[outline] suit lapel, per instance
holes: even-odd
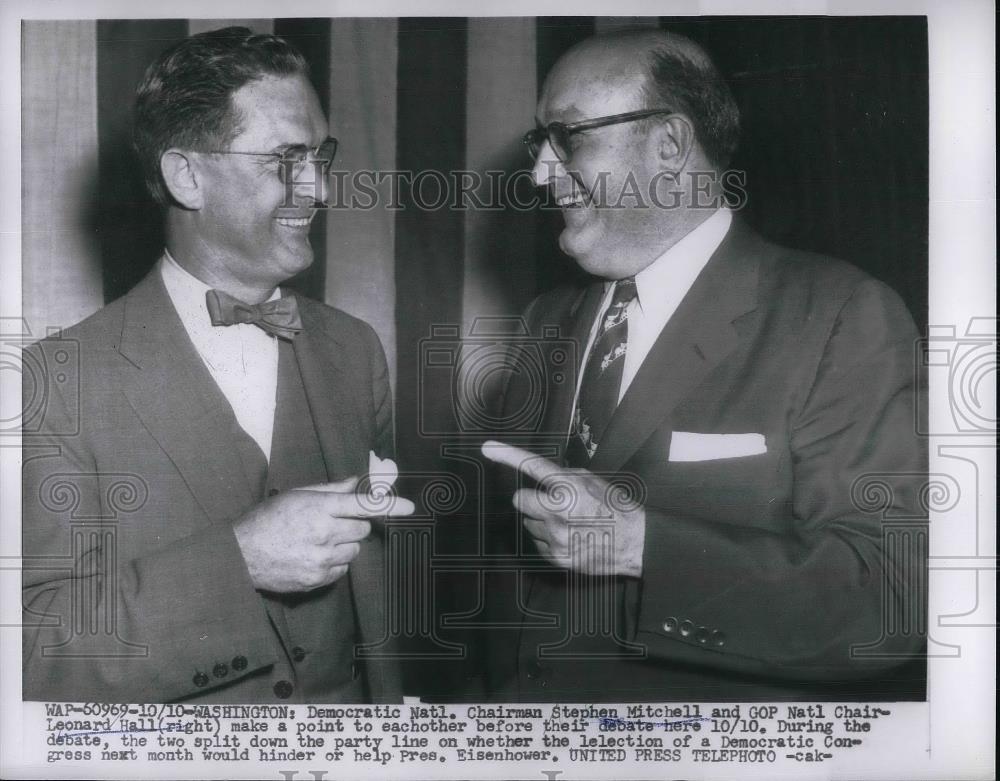
[[[176,467],[206,515],[216,521],[230,521],[236,503],[253,490],[237,453],[227,450],[227,443],[233,442],[235,418],[230,406],[197,353],[166,291],[157,267],[126,297],[119,353],[137,369],[131,378],[124,380],[122,390],[136,414]]]
[[[328,479],[339,480],[354,475],[362,477],[367,473],[368,454],[373,438],[363,423],[366,419],[368,406],[358,394],[364,383],[352,373],[344,359],[345,351],[362,349],[361,345],[346,343],[342,334],[326,330],[322,321],[312,309],[311,303],[299,298],[304,329],[293,342],[304,388],[325,461]],[[349,567],[348,574],[357,615],[360,645],[375,645],[384,640],[388,629],[385,607],[387,587],[383,539],[374,531],[360,547],[360,552]],[[368,682],[373,700],[380,701],[387,684],[383,679],[381,666],[369,663]]]
[[[573,371],[566,381],[555,386],[546,409],[541,430],[547,434],[560,436],[564,443],[568,433],[576,387],[582,370],[582,361],[591,329],[604,293],[604,282],[600,280],[591,283],[578,294],[564,313],[559,323],[559,338],[570,340],[575,347]]]
[[[328,477],[332,481],[358,474],[367,467],[367,450],[359,454],[359,450],[368,440],[363,424],[365,404],[357,395],[358,378],[350,376],[350,370],[343,357],[346,349],[360,350],[360,346],[343,344],[343,335],[328,331],[307,300],[299,298],[303,329],[293,342],[296,357],[310,411],[320,443]]]
[[[618,407],[608,426],[591,466],[597,472],[617,472],[668,416],[736,346],[738,337],[732,321],[756,307],[757,269],[756,255],[751,251],[752,234],[735,220],[733,226],[655,342]]]

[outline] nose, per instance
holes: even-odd
[[[558,173],[557,168],[563,165],[556,155],[550,143],[547,139],[541,146],[532,171],[532,178],[535,186],[542,187],[551,183],[556,177]]]
[[[320,208],[326,203],[330,193],[330,186],[327,173],[328,167],[316,160],[311,158],[295,165],[291,173],[293,177],[291,190],[292,190],[294,206],[298,208]]]

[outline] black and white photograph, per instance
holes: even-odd
[[[991,3],[947,4],[662,4],[490,7],[216,3],[136,8],[101,2],[3,8],[3,439],[3,773],[5,777],[292,778],[991,778],[995,770],[995,61]]]

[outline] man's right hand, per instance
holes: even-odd
[[[354,492],[359,478],[353,477],[344,481],[294,489],[259,504],[237,521],[234,531],[254,585],[259,590],[281,593],[306,592],[332,583],[345,574],[351,561],[359,554],[361,541],[371,532],[371,518],[406,516],[413,513],[414,505],[408,500],[400,498],[380,499]]]

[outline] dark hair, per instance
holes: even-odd
[[[740,128],[740,114],[731,90],[711,60],[701,47],[683,36],[671,33],[662,33],[662,43],[650,50],[648,79],[644,92],[649,106],[670,108],[687,116],[693,123],[697,140],[711,162],[721,169],[729,164],[738,144]]]
[[[308,76],[308,66],[302,54],[287,42],[273,35],[257,34],[245,27],[228,27],[189,37],[166,50],[147,70],[137,89],[134,112],[133,143],[141,164],[147,185],[154,199],[163,206],[172,202],[160,170],[160,158],[167,149],[174,147],[196,150],[221,149],[228,145],[240,130],[241,118],[231,102],[232,95],[247,83],[269,75],[284,76],[299,73]]]

